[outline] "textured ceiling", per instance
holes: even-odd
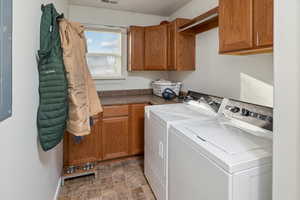
[[[113,9],[118,10],[129,11],[141,13],[157,15],[164,16],[169,16],[175,11],[187,3],[191,1],[192,0],[115,0],[113,1],[118,1],[118,4],[110,4],[104,3],[100,0],[70,0],[70,4],[73,5],[87,6],[105,8]]]

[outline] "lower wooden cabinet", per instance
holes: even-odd
[[[131,105],[130,114],[130,133],[129,142],[130,152],[129,150],[130,155],[134,155],[143,154],[144,152],[144,109],[146,105],[147,104],[133,104],[135,105]]]
[[[64,144],[64,166],[84,165],[86,163],[104,160],[108,160],[118,158],[129,156],[142,154],[144,150],[144,108],[146,104],[134,104],[130,105],[124,105],[104,106],[104,111],[102,115],[94,118],[94,124],[90,135],[86,136],[78,143],[75,142],[74,136],[69,133],[65,133]]]
[[[83,137],[83,138],[80,142],[76,142],[74,137],[75,136],[71,134],[67,132],[66,131],[63,144],[63,148],[64,166],[68,166],[81,165],[89,162],[93,162],[103,158],[102,157],[101,149],[99,149],[99,144],[101,144],[102,137],[101,136],[101,120],[100,116],[98,116],[94,118],[94,125],[93,125],[91,130],[91,134],[88,135]]]
[[[128,121],[129,121],[128,117],[115,117],[111,118],[103,119],[102,126],[102,146],[103,158],[104,160],[109,159],[117,158],[121,157],[126,156],[129,154],[128,140],[129,140],[128,131]]]

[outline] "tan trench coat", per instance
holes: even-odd
[[[70,22],[64,19],[59,22],[60,30],[60,34],[63,51],[63,57],[68,80],[69,104],[69,118],[67,122],[67,131],[77,136],[84,136],[89,134],[91,130],[90,123],[90,117],[98,114],[103,111],[100,102],[95,86],[90,74],[89,70],[87,66],[86,56],[87,48],[86,43],[86,39],[84,33],[84,26],[79,23],[74,22]]]

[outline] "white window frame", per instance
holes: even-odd
[[[0,122],[12,116],[12,16],[13,12],[12,5],[12,0],[1,0],[0,3]]]
[[[92,73],[92,78],[95,80],[125,80],[127,77],[127,51],[127,29],[123,27],[115,27],[99,25],[93,25],[85,24],[86,30],[87,31],[95,31],[110,32],[114,32],[121,33],[121,75],[119,76],[109,76],[93,75]],[[87,53],[87,57],[89,55],[97,55],[97,53]],[[116,55],[114,54],[110,54],[114,56]],[[101,55],[105,55],[103,54],[98,54]]]

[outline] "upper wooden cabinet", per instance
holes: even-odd
[[[129,34],[129,51],[128,58],[129,62],[128,71],[154,70],[164,71],[167,70],[195,70],[195,35],[191,34],[181,33],[178,32],[180,26],[191,20],[185,19],[177,19],[171,22],[166,22],[156,26],[140,27],[134,26],[130,27]]]
[[[274,6],[273,5],[273,0],[254,0],[254,30],[255,44],[257,47],[261,47],[272,46],[273,44],[273,15],[274,17],[273,10]]]
[[[219,10],[220,42],[220,51],[223,52],[233,51],[252,48],[253,46],[253,25],[252,21],[253,17],[253,0],[220,0]]]
[[[167,25],[168,31],[168,48],[167,65],[167,69],[170,70],[175,70],[176,68],[175,60],[176,58],[175,53],[176,55],[175,46],[176,24],[175,22],[171,22],[171,23]]]
[[[132,26],[131,28],[130,26],[128,37],[128,63],[128,69],[131,71],[135,71],[144,70],[144,66],[145,48],[144,44],[145,38],[145,31],[144,27]]]
[[[168,24],[168,70],[175,70],[179,71],[188,70],[195,70],[195,41],[196,39],[194,34],[188,34],[180,33],[178,32],[180,27],[190,21],[191,20],[179,18]]]
[[[220,53],[237,54],[247,54],[261,52],[271,51],[273,43],[273,0],[220,0],[219,7],[219,31]]]
[[[147,70],[166,70],[167,68],[167,47],[168,43],[167,32],[167,25],[157,25],[159,26],[155,26],[145,27],[145,64],[144,69]]]

